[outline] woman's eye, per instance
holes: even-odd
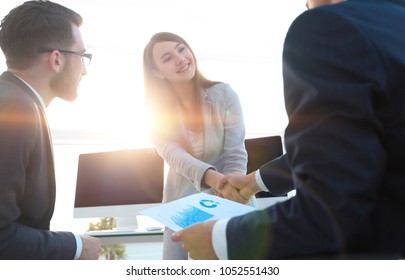
[[[171,57],[166,57],[163,59],[163,63],[165,63],[169,61],[170,61]]]

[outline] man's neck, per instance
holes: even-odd
[[[8,71],[16,76],[30,87],[36,94],[40,96],[46,108],[49,105],[53,98],[48,93],[47,95],[48,91],[44,88],[44,85],[47,85],[45,81],[40,79],[39,77],[40,75],[34,73],[35,71],[22,70],[10,69],[9,67]]]

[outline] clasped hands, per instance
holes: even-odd
[[[232,173],[224,176],[219,180],[216,194],[221,197],[229,199],[243,204],[247,204],[251,197],[261,190],[257,185],[255,178],[255,173],[253,172],[247,175],[240,173]]]

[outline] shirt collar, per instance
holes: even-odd
[[[21,78],[17,75],[13,73],[10,74],[12,74],[22,81],[25,84],[29,87],[36,96],[37,98],[40,102],[42,109],[45,110],[46,108],[45,103],[42,97],[34,88]]]

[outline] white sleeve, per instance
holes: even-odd
[[[75,235],[74,235],[76,240],[77,250],[76,248],[76,253],[74,259],[74,260],[78,260],[80,258],[82,251],[82,241],[80,237],[81,236]]]
[[[260,169],[259,168],[256,172],[255,170],[255,175],[256,183],[260,188],[261,189],[266,192],[269,192],[269,190],[264,183],[261,177],[260,173]]]
[[[228,218],[224,219],[221,219],[217,221],[214,225],[212,233],[212,244],[215,252],[219,260],[227,260],[228,258],[227,244],[226,235],[226,230],[227,224],[229,220]]]

